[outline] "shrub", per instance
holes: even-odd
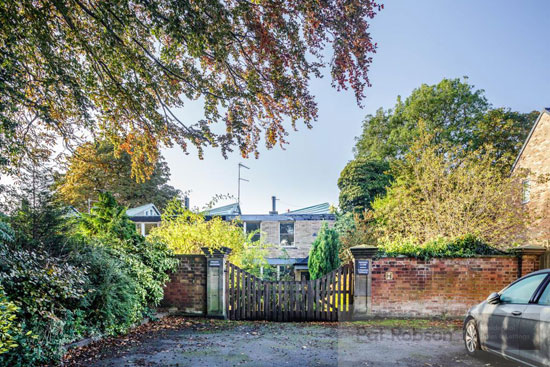
[[[0,285],[0,355],[18,346],[15,340],[16,336],[20,334],[20,329],[16,322],[17,313],[18,309],[16,305],[7,298],[2,287]]]
[[[481,255],[500,255],[505,253],[488,244],[474,235],[466,235],[451,239],[441,238],[421,244],[414,240],[398,240],[391,242],[385,242],[379,245],[379,256],[395,257],[399,255],[423,259],[439,258],[444,257],[458,258],[463,257],[473,257]]]
[[[137,294],[144,310],[148,305],[156,305],[163,299],[163,286],[169,278],[167,273],[178,265],[172,251],[163,242],[151,240],[146,242],[144,237],[137,233],[134,224],[125,213],[126,209],[118,204],[110,193],[100,194],[98,201],[91,210],[91,214],[83,214],[79,227],[79,234],[94,246],[102,249],[114,258],[118,259],[122,267],[135,282]]]
[[[309,255],[308,266],[311,279],[316,279],[336,269],[340,266],[339,251],[340,244],[338,234],[336,230],[328,227],[326,221],[322,226],[317,237],[313,243]]]
[[[76,263],[87,264],[88,283],[86,285],[87,292],[82,304],[82,313],[86,322],[87,334],[99,333],[112,335],[126,331],[131,325],[139,321],[145,309],[142,301],[143,297],[139,295],[139,284],[130,274],[125,263],[116,256],[110,254],[107,249],[82,243],[74,253],[71,262]]]
[[[253,233],[245,234],[238,222],[227,222],[218,217],[208,220],[201,214],[194,213],[184,208],[179,200],[175,199],[168,204],[162,216],[161,226],[153,229],[147,238],[148,242],[166,243],[176,254],[195,254],[202,253],[201,248],[207,247],[213,250],[225,247],[233,249],[228,259],[236,265],[257,275],[261,266],[268,266],[265,260],[266,252],[266,246],[259,241],[252,241]]]

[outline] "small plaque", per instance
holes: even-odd
[[[369,273],[369,260],[357,260],[357,269],[356,273],[362,275],[370,274]]]
[[[220,267],[221,265],[221,260],[209,260],[209,266],[212,267]]]

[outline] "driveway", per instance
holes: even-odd
[[[435,327],[429,323],[418,326],[415,322],[411,326],[389,323],[354,323],[328,324],[240,322],[214,321],[176,318],[168,318],[159,323],[146,326],[124,338],[110,339],[73,351],[66,357],[66,366],[94,366],[98,367],[117,366],[267,366],[421,366],[432,367],[455,366],[484,367],[494,366],[505,367],[518,366],[501,359],[485,355],[478,359],[471,358],[465,353],[457,323],[451,328],[439,323]]]

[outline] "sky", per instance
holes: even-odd
[[[258,159],[242,159],[237,151],[225,160],[218,149],[208,148],[202,161],[191,149],[187,156],[178,148],[165,149],[163,153],[172,173],[170,184],[183,191],[190,191],[191,206],[201,207],[217,194],[231,194],[237,196],[237,166],[240,161],[251,169],[242,169],[242,176],[250,181],[241,183],[241,207],[244,214],[265,214],[271,209],[271,195],[278,198],[277,209],[282,212],[325,202],[338,205],[338,192],[337,181],[341,171],[352,158],[355,137],[360,135],[363,118],[381,108],[392,108],[398,95],[405,98],[422,83],[434,84],[445,78],[460,78],[467,75],[470,83],[483,90],[490,103],[496,107],[508,107],[519,112],[528,112],[550,106],[550,1],[472,0],[393,0],[384,2],[384,8],[371,23],[370,33],[379,46],[369,73],[372,87],[367,89],[363,108],[358,107],[352,92],[338,92],[330,87],[330,74],[320,80],[312,80],[311,88],[319,107],[318,119],[311,130],[298,123],[298,132],[290,131],[289,143],[284,150],[278,147],[268,150],[262,147]],[[201,118],[200,106],[194,103],[178,113],[187,120]]]

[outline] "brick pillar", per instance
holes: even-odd
[[[231,251],[231,248],[221,247],[223,248],[213,250],[206,248],[202,248],[202,249],[206,256],[207,278],[207,316],[217,318],[227,318],[226,310],[225,283],[227,257]]]
[[[350,250],[354,259],[354,293],[353,313],[352,318],[355,320],[365,319],[371,314],[372,308],[372,294],[371,290],[372,284],[372,259],[378,250],[377,247],[371,246],[358,246],[350,248]]]
[[[540,256],[544,254],[546,250],[544,247],[537,246],[533,245],[527,245],[519,248],[518,252],[519,256],[519,266],[520,270],[519,272],[520,277],[528,274],[535,271],[540,270]]]

